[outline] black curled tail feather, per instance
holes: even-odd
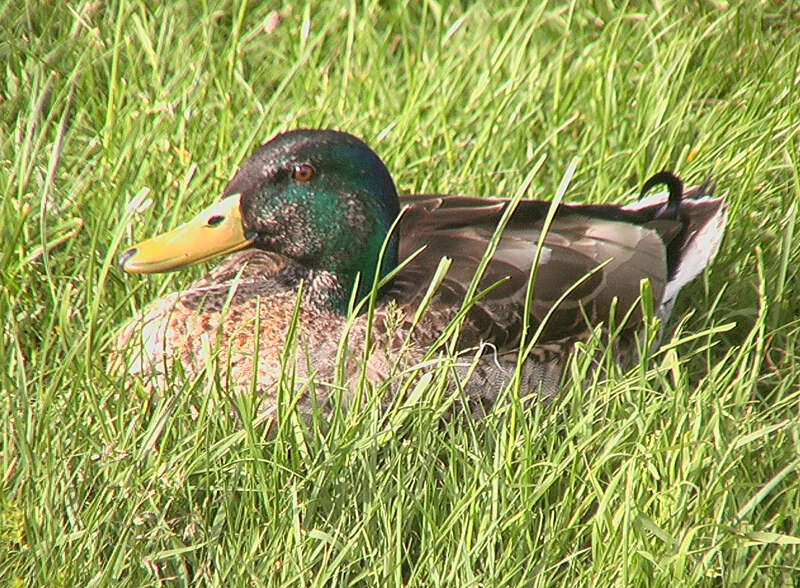
[[[677,220],[679,213],[681,201],[683,197],[683,183],[680,178],[670,171],[665,170],[655,174],[646,181],[641,192],[641,197],[644,197],[648,191],[657,185],[662,184],[666,185],[668,189],[668,199],[666,204],[656,214],[656,218],[662,219],[665,218]]]
[[[682,180],[672,172],[665,170],[655,174],[645,182],[641,193],[642,197],[656,185],[663,184],[667,186],[668,192],[667,202],[655,213],[654,219],[659,220],[677,221],[680,226],[679,230],[665,243],[668,278],[672,279],[678,269],[686,236],[687,224],[681,221],[680,207],[684,194],[684,188]]]

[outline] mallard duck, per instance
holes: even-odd
[[[214,361],[217,375],[231,387],[261,390],[268,404],[274,403],[276,383],[282,372],[292,373],[296,381],[331,382],[343,361],[347,375],[366,373],[366,381],[376,383],[419,363],[458,313],[481,260],[510,199],[433,195],[398,196],[387,166],[367,144],[348,133],[330,130],[296,130],[279,134],[258,149],[233,177],[218,201],[184,225],[132,247],[122,254],[120,264],[127,273],[168,272],[223,255],[228,256],[204,278],[154,303],[124,329],[116,345],[127,372],[165,384],[176,360],[184,377],[198,375]],[[709,182],[685,191],[679,177],[663,171],[645,182],[642,195],[658,184],[666,184],[667,192],[627,206],[560,204],[544,238],[529,313],[531,332],[540,326],[539,336],[522,369],[522,386],[531,393],[549,398],[558,392],[563,366],[575,343],[583,339],[616,308],[616,321],[628,315],[619,339],[632,339],[641,326],[640,283],[648,279],[659,317],[666,322],[679,291],[714,259],[725,227],[726,211],[722,198],[710,198],[713,188]],[[460,364],[455,373],[470,380],[464,385],[469,398],[486,408],[515,371],[523,326],[529,278],[550,202],[521,200],[512,213],[475,293],[482,293],[465,315],[456,348],[479,358],[469,369]],[[326,405],[329,387],[317,385],[303,388],[300,409]],[[347,313],[353,305],[369,296],[378,280],[384,280],[372,312]],[[450,267],[433,295],[425,298],[442,258],[450,259]],[[288,331],[296,332],[295,360],[288,366],[284,349]],[[349,334],[343,358],[336,359],[344,332]],[[363,353],[367,340],[373,352]]]

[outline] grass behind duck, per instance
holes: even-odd
[[[792,3],[727,7],[721,3],[630,3],[620,10],[589,2],[498,7],[496,3],[393,5],[317,2],[277,14],[260,5],[192,4],[155,7],[121,3],[7,4],[0,19],[7,63],[0,86],[1,285],[0,405],[6,416],[0,426],[0,579],[13,585],[196,584],[335,585],[772,584],[797,578],[800,555],[798,304],[797,198],[800,193],[800,130],[796,101],[800,59],[800,17]],[[480,422],[439,419],[445,396],[435,369],[426,387],[409,388],[410,400],[394,413],[336,411],[328,423],[287,417],[273,439],[253,420],[254,398],[230,398],[213,378],[187,382],[154,398],[134,382],[114,380],[103,369],[112,338],[125,319],[154,297],[189,283],[202,269],[143,280],[126,279],[114,266],[120,251],[136,238],[168,227],[212,201],[243,157],[276,131],[299,126],[333,126],[363,136],[387,162],[401,191],[514,195],[542,155],[546,162],[532,180],[529,195],[550,200],[574,157],[580,162],[564,200],[627,202],[648,174],[671,167],[693,184],[713,174],[730,202],[728,233],[715,265],[685,291],[676,311],[673,340],[644,364],[626,372],[607,361],[607,370],[591,373],[590,359],[607,344],[601,332],[571,364],[574,382],[553,404],[526,409],[511,395],[502,409]]]

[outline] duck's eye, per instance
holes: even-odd
[[[294,178],[298,181],[303,182],[307,182],[311,180],[315,174],[315,171],[311,164],[306,163],[295,165],[293,173]]]

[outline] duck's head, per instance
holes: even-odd
[[[284,255],[310,270],[329,272],[341,286],[330,304],[340,310],[346,307],[356,276],[360,274],[359,299],[368,293],[374,280],[383,243],[400,209],[394,182],[384,163],[364,142],[349,134],[330,130],[296,130],[278,135],[258,149],[246,162],[226,187],[220,201],[202,211],[195,218],[173,230],[140,243],[123,253],[120,264],[125,271],[133,273],[155,273],[175,270],[247,247],[254,247]],[[380,271],[383,276],[397,265],[397,238],[393,237],[388,243]]]

